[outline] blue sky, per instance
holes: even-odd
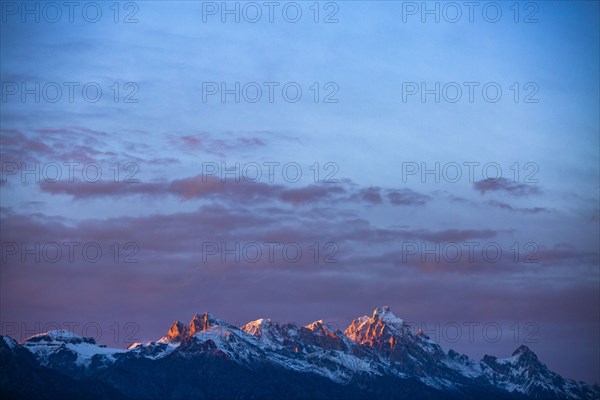
[[[98,103],[83,102],[80,90],[71,104],[65,94],[56,104],[12,95],[3,98],[1,116],[3,162],[99,162],[107,175],[111,164],[136,162],[140,184],[127,193],[108,185],[77,183],[45,185],[8,176],[2,187],[2,233],[13,242],[82,235],[89,240],[139,240],[144,270],[95,265],[93,272],[59,264],[41,272],[39,265],[15,265],[16,259],[2,265],[2,321],[39,321],[81,318],[82,313],[102,322],[137,315],[143,338],[154,337],[175,318],[186,319],[188,313],[211,310],[224,319],[241,320],[263,314],[284,320],[290,315],[313,316],[319,314],[343,324],[385,302],[402,318],[435,321],[532,321],[540,324],[540,341],[531,346],[550,367],[568,376],[598,382],[598,308],[599,72],[598,2],[536,2],[538,23],[522,23],[531,8],[521,1],[518,24],[508,3],[500,3],[503,17],[491,24],[476,10],[473,22],[420,21],[420,15],[401,16],[406,2],[336,2],[338,23],[313,23],[312,2],[299,2],[304,17],[297,23],[288,23],[276,11],[274,23],[221,22],[218,15],[203,16],[204,2],[137,2],[137,23],[115,23],[107,3],[99,3],[103,13],[98,23],[89,23],[76,12],[74,23],[23,20],[3,9],[1,67],[3,97],[10,83],[97,83],[104,91]],[[216,237],[230,241],[279,237],[302,241],[334,241],[340,245],[342,269],[217,266],[205,269],[187,268],[197,258],[198,242]],[[534,242],[540,247],[540,263],[533,267],[519,263],[446,269],[439,265],[396,265],[399,239],[428,241],[495,240],[502,244]],[[277,176],[275,184],[216,186],[196,194],[203,163],[298,162],[304,179],[292,184]],[[498,163],[505,178],[486,190],[465,178],[456,183],[402,179],[403,162],[429,165],[467,162]],[[222,101],[216,95],[203,102],[202,89],[207,82],[233,83],[295,82],[304,90],[300,102],[286,103],[278,89],[272,104],[264,96],[258,103]],[[403,85],[426,82],[428,88],[456,81],[463,90],[463,98],[455,103],[411,96],[403,103]],[[330,185],[314,199],[306,189],[313,184],[310,165],[331,162],[338,166],[339,192]],[[510,341],[456,345],[472,356],[509,353],[519,345]],[[314,103],[310,86],[317,82],[323,96],[327,82],[338,88],[337,103]],[[126,82],[135,83],[137,103],[113,102],[111,87],[117,81],[123,97]],[[224,223],[198,230],[184,222],[208,213]],[[504,91],[499,102],[486,102],[479,88],[492,81]],[[140,238],[128,231],[160,225],[170,217],[169,230]],[[179,281],[211,282],[211,293],[199,293]],[[527,162],[535,164],[537,183],[523,182]],[[478,82],[473,103],[468,101],[465,82]],[[277,288],[272,295],[251,296],[266,283]],[[163,307],[177,292],[188,295],[172,307]],[[72,305],[95,294],[106,301]],[[535,86],[537,103],[522,102]],[[511,182],[515,162],[521,171],[518,182]],[[71,295],[55,295],[66,287],[78,287]],[[513,100],[515,81],[520,89],[519,102]],[[320,18],[332,10],[322,1]],[[578,336],[568,350],[557,350]],[[404,201],[394,204],[392,191]],[[120,19],[134,8],[121,9]]]

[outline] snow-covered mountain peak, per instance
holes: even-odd
[[[159,343],[178,343],[184,341],[197,334],[214,328],[238,329],[219,319],[210,313],[205,313],[203,314],[196,314],[187,326],[183,323],[179,321],[173,322],[166,335],[157,341]]]
[[[211,322],[208,313],[201,315],[197,314],[193,317],[189,324],[189,334],[192,335],[207,330],[211,326]]]
[[[292,324],[279,325],[278,323],[273,322],[269,319],[257,319],[259,320],[252,321],[241,327],[241,330],[247,334],[257,338],[262,343],[272,348],[286,347],[299,336],[299,328]]]
[[[391,312],[391,308],[388,306],[379,306],[381,307],[377,307],[373,312],[373,318],[376,318],[386,313],[390,313]]]
[[[162,340],[168,342],[176,342],[180,341],[186,337],[187,333],[187,327],[183,323],[179,321],[175,321],[171,326],[167,334]]]
[[[131,350],[144,345],[142,342],[135,342],[127,346],[126,350]]]
[[[23,347],[33,354],[40,362],[42,365],[49,366],[60,364],[69,359],[72,363],[70,367],[74,371],[83,366],[88,366],[95,359],[98,364],[110,364],[115,360],[114,355],[125,352],[125,350],[109,348],[103,345],[98,345],[94,339],[89,337],[82,337],[66,330],[55,330],[44,333],[35,335],[27,339],[23,343]]]
[[[485,354],[480,364],[485,375],[492,380],[498,386],[510,392],[519,392],[537,398],[569,398],[580,399],[597,398],[599,393],[594,393],[595,389],[584,384],[582,385],[570,380],[565,379],[551,370],[539,360],[536,354],[526,346],[522,345],[513,352],[511,357],[505,358],[498,358]]]
[[[400,338],[410,334],[409,329],[402,319],[396,317],[388,306],[377,307],[373,312],[372,317],[365,316],[355,319],[344,332],[350,339],[360,344],[368,344],[372,346],[380,342],[388,342],[391,337]]]
[[[18,342],[10,337],[8,336],[1,336],[5,343],[10,349],[14,349],[18,347]]]
[[[535,399],[588,400],[600,398],[600,388],[566,379],[548,369],[527,346],[521,346],[505,359],[486,355],[478,362],[449,349],[448,353],[421,331],[413,332],[409,326],[391,312],[390,307],[378,307],[371,316],[356,318],[344,333],[319,320],[302,327],[291,323],[279,324],[265,318],[249,322],[240,329],[219,319],[208,313],[195,315],[188,325],[175,320],[165,337],[156,342],[136,343],[123,350],[97,345],[93,338],[84,338],[67,331],[52,331],[29,338],[21,345],[7,337],[0,337],[0,361],[20,358],[28,369],[34,359],[40,367],[49,368],[74,378],[97,376],[131,370],[140,378],[153,371],[175,371],[172,379],[178,379],[180,371],[188,370],[187,365],[211,368],[214,362],[215,371],[234,371],[230,382],[234,382],[241,370],[247,373],[267,371],[287,377],[296,376],[308,379],[312,373],[339,385],[335,392],[357,381],[362,388],[379,379],[404,385],[416,385],[429,393],[436,391],[451,398]],[[156,377],[144,381],[143,387],[152,386]],[[377,392],[382,398],[390,398],[387,392]],[[471,393],[470,397],[463,397],[466,392]]]
[[[317,334],[326,334],[332,331],[324,324],[323,320],[318,320],[307,325],[304,327]]]
[[[537,361],[537,357],[533,351],[528,347],[524,345],[522,345],[516,349],[512,354],[513,357],[517,356],[519,357],[523,356],[528,357],[534,357]]]
[[[259,333],[263,328],[268,327],[272,325],[271,320],[269,319],[260,318],[260,319],[255,320],[247,323],[239,329],[251,335],[255,335],[255,333]]]
[[[211,328],[215,327],[219,327],[230,326],[227,323],[217,318],[211,313],[205,313],[201,315],[196,314],[190,322],[189,327],[190,335],[193,335],[199,332],[205,331]]]
[[[23,343],[51,342],[74,343],[81,343],[83,342],[92,344],[96,343],[94,339],[89,337],[84,338],[70,331],[64,330],[52,330],[47,332],[34,335],[24,340]]]
[[[261,339],[267,340],[273,339],[276,334],[275,332],[279,331],[280,327],[276,324],[273,324],[270,319],[265,319],[261,318],[247,323],[243,326],[240,329],[247,334],[255,337]]]
[[[400,318],[396,317],[392,312],[390,306],[382,306],[377,308],[373,312],[372,319],[379,319],[383,321],[389,323],[398,324],[402,324],[405,322]]]
[[[522,345],[514,351],[510,357],[504,358],[498,358],[491,356],[485,355],[483,361],[489,364],[497,364],[506,366],[511,365],[516,368],[519,367],[534,367],[534,369],[538,369],[538,367],[545,368],[541,363],[535,353],[525,345]]]

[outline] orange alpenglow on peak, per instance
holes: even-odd
[[[166,336],[166,338],[170,341],[174,341],[181,340],[181,339],[186,333],[186,329],[184,324],[179,321],[175,321],[171,326]]]
[[[175,321],[171,326],[165,337],[158,341],[160,342],[179,342],[198,333],[205,331],[217,326],[219,326],[224,323],[209,313],[205,313],[201,315],[197,314],[193,317],[188,326],[179,321]]]
[[[197,313],[190,322],[189,329],[191,335],[207,330],[211,327],[211,322],[217,322],[207,313],[205,313],[201,316]]]

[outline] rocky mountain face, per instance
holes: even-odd
[[[194,316],[189,324],[174,322],[165,336],[155,342],[133,344],[127,350],[111,349],[66,331],[53,331],[31,337],[20,344],[8,337],[0,337],[0,364],[3,372],[0,381],[0,390],[10,398],[35,399],[65,399],[76,398],[109,399],[413,399],[600,399],[600,387],[565,379],[548,369],[528,347],[522,345],[510,357],[501,359],[487,355],[479,362],[450,350],[446,352],[421,331],[414,332],[402,319],[395,316],[388,307],[378,307],[372,315],[355,319],[344,332],[332,328],[320,321],[301,327],[291,324],[278,324],[266,319],[258,319],[238,328],[208,313]]]

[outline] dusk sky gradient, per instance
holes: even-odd
[[[409,15],[403,23],[403,2],[338,2],[337,23],[313,23],[310,2],[300,2],[304,17],[297,23],[285,22],[277,12],[273,23],[221,22],[218,14],[203,21],[203,2],[138,2],[137,23],[114,23],[108,3],[102,3],[103,19],[89,24],[77,14],[74,22],[22,22],[18,16],[4,14],[0,27],[2,97],[0,119],[2,261],[0,291],[2,332],[23,340],[22,324],[32,331],[39,325],[97,322],[103,329],[99,342],[125,348],[124,331],[116,342],[109,327],[135,322],[137,341],[157,340],[176,319],[188,322],[194,314],[209,311],[228,322],[242,324],[261,317],[303,325],[322,318],[341,327],[381,305],[389,305],[397,316],[430,328],[456,323],[464,328],[458,342],[432,335],[441,345],[480,359],[484,354],[507,356],[525,342],[553,370],[569,378],[600,383],[599,161],[600,103],[599,2],[538,2],[537,23],[515,23],[508,3],[502,3],[503,18],[497,23],[486,22],[477,11],[473,24],[464,16],[457,24]],[[295,242],[307,254],[297,264],[280,259],[237,263],[214,256],[202,262],[203,243]],[[304,92],[297,104],[284,101],[277,90],[275,100],[221,102],[217,95],[202,101],[204,83],[297,82]],[[474,101],[447,102],[414,96],[402,101],[405,82],[459,82],[495,82],[504,90],[500,102],[486,102],[477,88]],[[28,244],[72,241],[100,243],[106,251],[96,264],[62,257],[56,264],[10,254],[7,243]],[[56,104],[7,94],[9,83],[97,82],[104,92],[97,103],[84,102],[79,89],[70,103],[65,93]],[[62,179],[55,183],[10,174],[6,166],[37,163],[99,163],[104,174],[100,182]],[[303,175],[297,183],[283,177],[279,166],[272,182],[265,175],[257,183],[203,176],[203,164],[298,163]],[[470,262],[465,253],[459,262],[402,256],[408,242],[429,245],[497,242],[504,252],[497,262],[486,261],[479,250]],[[479,167],[470,182],[465,166],[459,182],[403,175],[403,164],[496,163],[503,169],[499,180],[486,180]],[[139,263],[115,263],[109,245],[135,242]],[[313,102],[312,83],[338,85],[337,103]],[[113,163],[138,165],[137,183],[113,182]],[[314,262],[309,247],[316,242],[321,247],[320,262],[327,253],[322,245],[335,242],[337,263]],[[486,341],[480,327],[492,323],[503,327],[501,339]],[[337,182],[315,182],[311,167],[318,161],[321,180],[335,165]],[[523,103],[525,83],[536,83],[538,103]],[[125,82],[137,84],[136,103],[123,103]],[[524,244],[535,244],[537,263],[523,263]],[[517,241],[522,249],[517,263],[509,249]],[[479,323],[471,342],[464,323]],[[122,88],[116,104],[110,86],[119,81]],[[511,84],[520,83],[520,101],[514,102]],[[538,183],[525,181],[529,162]],[[520,175],[516,182],[510,167],[519,162]]]

